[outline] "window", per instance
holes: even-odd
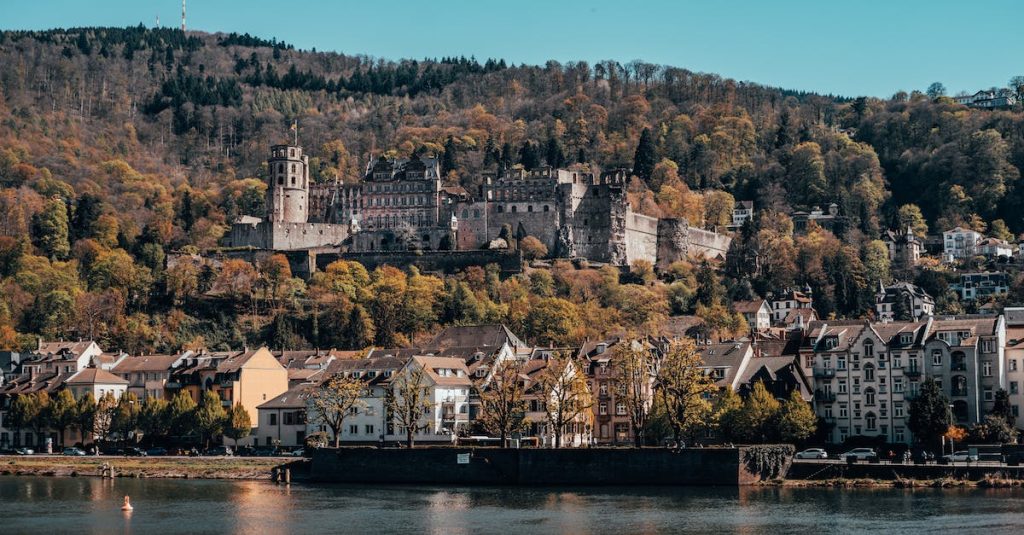
[[[866,357],[873,357],[874,355],[873,340],[865,340],[863,345],[864,355]]]
[[[1009,393],[1012,394],[1018,394],[1019,390],[1018,381],[1010,381],[1009,384]]]
[[[894,417],[901,418],[904,416],[904,404],[901,402],[895,402],[893,406],[894,406]]]
[[[867,364],[864,368],[864,378],[865,382],[873,382],[875,379],[875,369],[873,365]]]
[[[838,392],[842,394],[848,393],[847,392],[847,384],[846,380],[839,380],[838,387]]]
[[[983,370],[983,376],[986,377],[991,377],[992,375],[992,362],[990,361],[985,361],[982,366]]]
[[[903,379],[899,377],[893,379],[893,392],[898,393],[903,393]]]
[[[608,394],[608,388],[607,383],[603,382],[599,384],[599,395],[602,396],[607,396]]]
[[[269,414],[269,425],[277,425],[277,415],[276,413],[273,413]]]
[[[876,429],[877,419],[876,414],[869,412],[866,416],[866,422],[868,430],[872,430]]]
[[[933,350],[932,355],[932,362],[934,366],[941,366],[942,362],[942,354],[941,350]]]
[[[364,426],[365,434],[373,436],[374,432],[374,425],[370,424],[368,424]]]
[[[1009,371],[1017,371],[1017,359],[1010,359],[1009,362]]]
[[[602,401],[599,405],[599,415],[607,415],[607,403]]]
[[[356,424],[350,424],[349,427],[349,434],[354,435],[358,435],[358,425]]]
[[[900,427],[896,427],[898,428],[895,428],[895,441],[898,442],[905,442],[905,433],[904,428]]]
[[[626,407],[624,403],[618,402],[620,403],[616,403],[616,415],[626,415]]]
[[[846,368],[846,361],[845,356],[839,356],[837,360],[837,369],[841,370],[845,370]]]
[[[840,418],[844,418],[848,417],[848,411],[847,404],[840,404],[839,407],[839,416]]]
[[[871,388],[867,388],[865,391],[865,404],[870,406],[875,404],[876,397],[875,390]]]
[[[984,401],[993,401],[994,398],[993,395],[992,387],[987,386],[983,388]]]

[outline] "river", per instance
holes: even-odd
[[[848,533],[884,531],[890,534],[932,532],[961,533],[1019,533],[1024,517],[1024,490],[893,490],[859,490],[768,488],[591,488],[557,489],[537,488],[292,485],[288,487],[257,481],[71,478],[0,476],[0,533],[212,533],[265,534],[288,533],[394,533],[454,535],[488,533],[642,534],[647,533]],[[124,495],[129,494],[135,511],[127,515],[119,510]]]

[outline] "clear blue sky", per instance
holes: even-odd
[[[480,59],[497,56],[516,63],[543,64],[548,58],[560,61],[614,59],[622,61],[638,59],[782,87],[848,95],[889,96],[897,90],[925,89],[932,81],[943,81],[950,93],[1004,85],[1012,75],[1024,74],[1023,2],[1018,0],[685,0],[645,1],[505,0],[354,0],[338,1],[284,0],[188,0],[188,25],[192,30],[245,32],[264,37],[278,37],[301,48],[367,54],[388,59],[472,55]],[[76,26],[153,24],[158,13],[164,26],[180,24],[180,0],[3,0],[0,29],[40,29]]]

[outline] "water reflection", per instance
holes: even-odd
[[[4,507],[3,533],[93,532],[98,533],[355,533],[367,532],[453,535],[487,533],[653,534],[666,532],[779,533],[886,531],[892,533],[917,533],[923,531],[977,531],[982,525],[989,534],[1016,530],[1024,503],[1024,490],[925,489],[895,490],[764,488],[470,488],[386,486],[280,486],[262,482],[71,478],[39,478],[0,476],[0,502]],[[135,510],[130,515],[119,511],[125,494],[131,495]]]

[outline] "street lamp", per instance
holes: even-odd
[[[948,429],[951,429],[953,426],[953,418],[954,404],[950,403],[949,406],[949,424]],[[950,453],[951,457],[955,454],[954,441],[953,436],[950,434],[949,439],[951,449]]]

